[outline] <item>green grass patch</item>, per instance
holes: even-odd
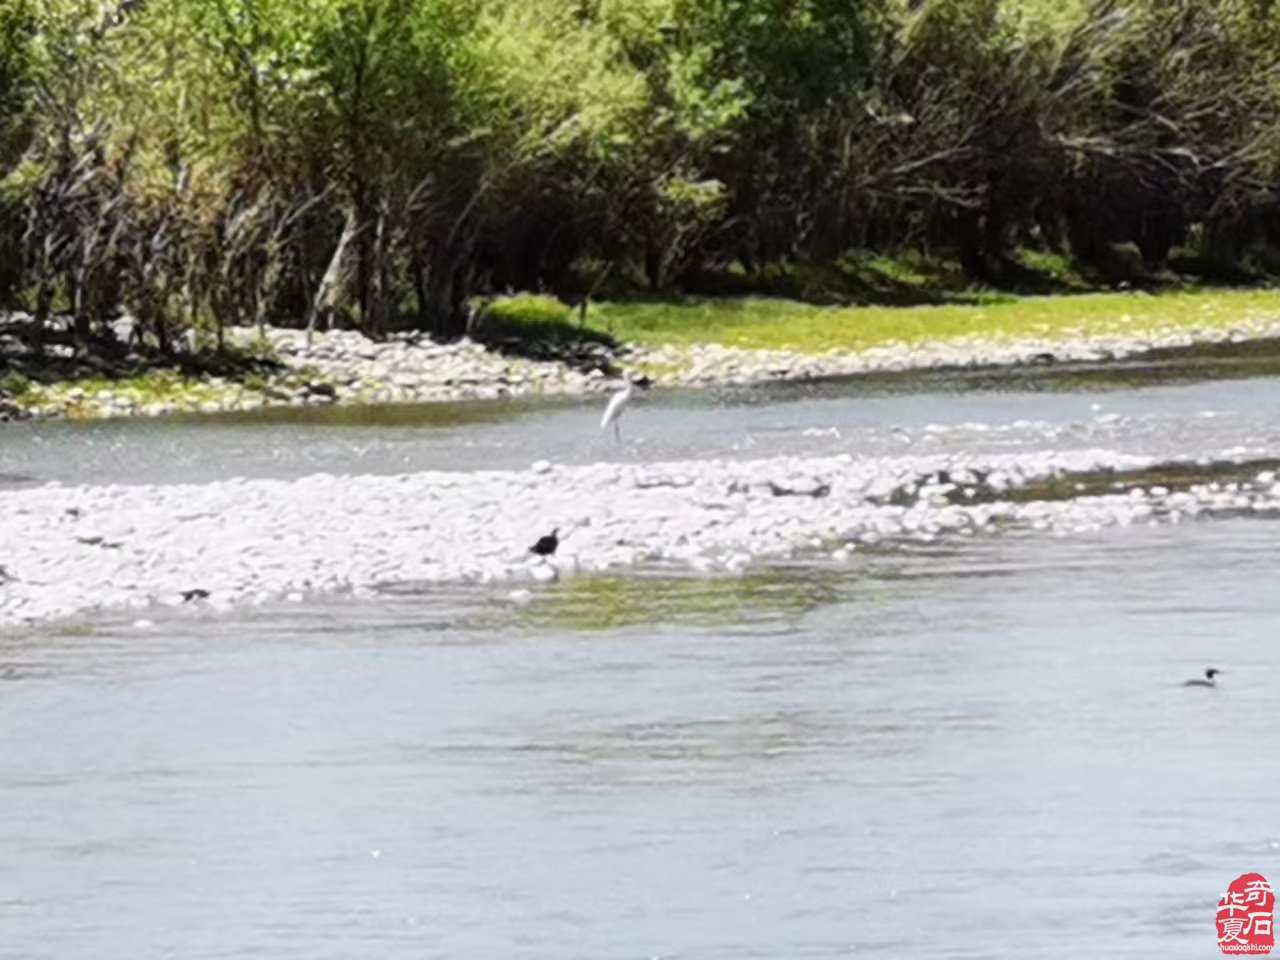
[[[915,342],[973,336],[1008,338],[1054,338],[1147,332],[1171,328],[1228,327],[1252,320],[1280,317],[1280,290],[1195,290],[1157,294],[1121,293],[1015,298],[989,303],[896,307],[880,306],[828,307],[781,299],[753,297],[648,301],[620,301],[592,304],[586,325],[619,340],[652,346],[712,343],[749,348],[791,349],[802,352],[819,352],[839,348],[864,349],[894,342]]]
[[[31,388],[32,382],[26,375],[15,371],[10,371],[0,377],[0,395],[8,395],[16,398],[24,394]]]
[[[71,418],[99,416],[103,394],[127,401],[139,409],[156,403],[180,407],[222,399],[232,387],[227,384],[186,376],[175,370],[154,370],[140,375],[124,378],[88,377],[48,384],[34,383],[15,399],[25,409],[37,411],[47,407],[62,410]]]
[[[562,343],[582,341],[607,341],[600,328],[582,324],[579,312],[551,296],[527,293],[497,299],[487,306],[474,334],[480,342],[498,343],[517,341],[536,343]]]
[[[1014,251],[1013,263],[1032,276],[1042,277],[1044,283],[1058,286],[1063,293],[1087,293],[1091,286],[1090,281],[1070,259],[1062,254],[1045,250],[1023,247]]]

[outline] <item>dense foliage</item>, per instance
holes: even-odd
[[[1126,242],[1155,270],[1177,246],[1228,264],[1280,242],[1280,1],[1244,0],[930,0],[0,0],[0,308],[73,313],[79,338],[94,339],[122,309],[163,349],[181,328],[264,321],[304,323],[340,313],[374,335],[404,321],[443,336],[464,331],[476,296],[507,289],[545,289],[576,297],[609,276],[666,289],[700,270],[834,259],[849,249],[953,249],[972,278],[999,283],[1014,267],[1009,251],[1024,244],[1100,265]]]

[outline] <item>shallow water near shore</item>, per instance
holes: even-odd
[[[1055,445],[1113,444],[1166,457],[1184,452],[1186,430],[1202,439],[1258,446],[1280,441],[1280,340],[1159,351],[1148,356],[1103,364],[1074,363],[1040,367],[891,373],[702,390],[640,392],[623,419],[623,444],[598,431],[602,398],[559,398],[349,407],[281,408],[235,414],[7,424],[0,433],[0,488],[57,480],[63,483],[146,483],[201,482],[235,476],[290,478],[314,473],[355,474],[435,470],[522,469],[541,459],[570,464],[617,460],[628,462],[715,457],[828,454],[834,450],[873,456],[913,451],[933,453],[979,445],[1009,451]]]
[[[815,957],[1207,956],[1215,947],[1214,908],[1227,883],[1245,871],[1275,877],[1280,859],[1273,683],[1280,665],[1274,581],[1280,523],[1248,515],[1057,537],[1027,530],[859,550],[843,565],[805,557],[753,566],[740,577],[699,577],[669,568],[560,579],[515,600],[506,585],[404,585],[367,600],[318,598],[220,614],[187,606],[153,613],[149,630],[131,612],[0,632],[0,954],[26,960],[179,956],[184,958]],[[1042,377],[936,374],[908,390],[860,381],[646,397],[629,413],[621,449],[598,438],[599,401],[482,409],[466,423],[427,428],[418,420],[332,424],[354,414],[327,410],[298,419],[26,425],[4,437],[2,471],[39,481],[145,483],[324,472],[379,473],[572,461],[969,451],[990,453],[1091,448],[1206,464],[1140,477],[1143,484],[1254,474],[1280,454],[1280,379],[1159,376],[1150,385],[1066,382],[1049,368]],[[1217,690],[1180,687],[1209,664],[1225,670]],[[1226,450],[1250,466],[1214,465]]]

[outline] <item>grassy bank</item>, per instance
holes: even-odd
[[[1143,333],[1169,329],[1222,328],[1268,318],[1280,318],[1280,290],[1198,290],[1156,294],[1122,293],[994,299],[990,302],[964,305],[823,307],[782,299],[744,298],[609,302],[591,305],[584,327],[591,334],[648,346],[716,343],[728,346],[819,352],[838,348],[859,350],[895,342],[915,342],[973,336],[1000,338],[1060,338]],[[493,306],[493,322],[517,334],[541,337],[565,336],[580,329],[577,314],[551,298],[523,296],[500,301]]]
[[[1221,339],[1224,331],[1239,330],[1252,337],[1270,336],[1280,323],[1280,290],[1204,290],[1158,293],[1099,293],[1052,297],[969,294],[970,303],[921,306],[820,306],[782,298],[728,297],[658,301],[608,301],[591,305],[586,315],[551,297],[528,295],[505,298],[490,305],[477,333],[498,351],[475,350],[471,366],[453,371],[458,382],[519,392],[550,368],[554,389],[582,390],[563,381],[582,339],[673,350],[623,360],[662,382],[694,384],[685,376],[697,372],[697,385],[753,377],[835,375],[846,361],[866,362],[857,356],[819,356],[833,350],[857,352],[893,344],[943,343],[967,337],[978,341],[959,348],[961,355],[985,356],[988,363],[1024,363],[1026,341],[1061,340],[1076,343],[1114,336],[1134,338],[1136,350],[1182,331],[1200,333],[1205,340]],[[60,376],[55,369],[37,379],[12,372],[0,379],[0,400],[31,414],[89,417],[248,409],[271,405],[369,401],[370,395],[385,391],[385,400],[422,400],[422,395],[401,390],[397,377],[419,374],[432,390],[429,400],[460,400],[469,395],[450,378],[440,379],[435,353],[401,368],[401,348],[394,341],[372,347],[391,352],[396,363],[373,371],[359,369],[355,353],[324,375],[302,356],[294,366],[271,370],[249,364],[214,375],[208,370],[155,368],[114,376]],[[725,354],[712,362],[686,349],[701,344],[764,350],[790,350],[806,359],[779,364],[766,355]],[[560,363],[536,364],[514,355],[519,354]],[[1000,358],[1006,340],[1015,351]]]

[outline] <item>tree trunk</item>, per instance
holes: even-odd
[[[958,253],[961,264],[966,274],[972,279],[982,281],[987,280],[987,272],[983,248],[983,235],[978,210],[964,209],[959,214],[957,225]]]
[[[374,337],[377,308],[377,297],[374,287],[376,273],[375,256],[375,241],[372,211],[364,196],[364,191],[360,189],[355,208],[355,220],[360,224],[356,241],[356,262],[355,266],[356,298],[358,305],[361,331],[367,336]]]
[[[318,318],[322,312],[331,313],[346,250],[356,232],[356,217],[348,211],[341,236],[314,296],[308,318],[307,329],[307,347],[310,348]]]
[[[427,276],[427,314],[432,338],[438,340],[449,340],[457,338],[465,331],[465,317],[457,317],[454,313],[453,278],[451,269],[438,267]]]
[[[385,213],[379,204],[371,235],[361,248],[366,258],[363,264],[365,275],[362,284],[362,324],[366,336],[377,340],[385,337],[387,328],[384,280],[385,270]],[[364,230],[361,237],[368,235],[370,231]]]
[[[986,213],[983,225],[982,248],[983,263],[989,279],[998,282],[1005,276],[1008,262],[1005,255],[1007,250],[1006,237],[1006,220],[1004,208],[997,196],[992,196],[988,201]],[[991,186],[994,193],[995,184]]]
[[[451,340],[466,334],[468,317],[465,307],[470,293],[470,281],[453,257],[437,250],[424,255],[425,260],[414,273],[419,301],[419,315],[425,322],[434,340]]]
[[[91,323],[86,301],[86,287],[85,278],[86,270],[83,263],[67,271],[66,279],[73,319],[73,338],[77,350],[87,350],[91,333]],[[82,262],[85,255],[82,250],[80,255]]]
[[[412,283],[417,307],[416,316],[416,330],[421,331],[428,331],[431,327],[427,272],[421,256],[414,255],[410,266]]]
[[[651,290],[656,291],[660,290],[664,279],[663,274],[663,255],[654,242],[646,242],[644,256],[644,270],[647,281]]]

